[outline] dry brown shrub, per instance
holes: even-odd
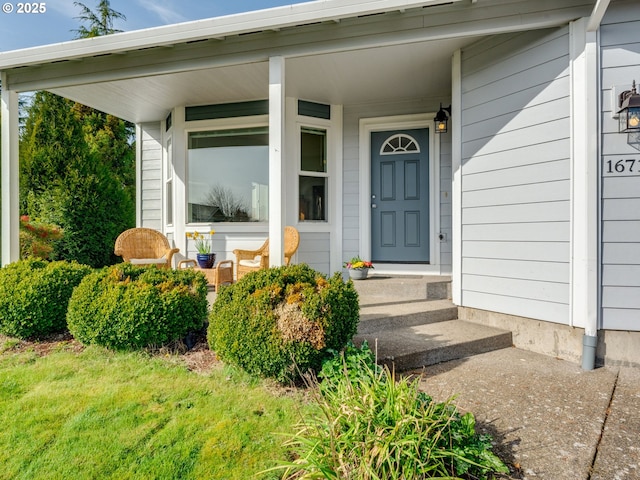
[[[288,342],[309,342],[317,351],[325,347],[325,333],[322,327],[318,323],[311,321],[304,316],[298,304],[288,303],[281,304],[276,307],[275,312],[277,319],[277,328],[281,333],[284,340]]]

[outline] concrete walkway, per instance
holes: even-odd
[[[640,479],[640,369],[626,368],[601,368],[587,373],[577,365],[550,357],[512,348],[508,348],[427,367],[411,373],[422,373],[421,388],[437,400],[443,400],[457,394],[455,402],[461,410],[474,412],[477,420],[478,431],[490,433],[496,441],[495,451],[510,465],[512,474],[498,478],[566,480],[621,480]]]

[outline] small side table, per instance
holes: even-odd
[[[208,285],[214,287],[215,291],[218,292],[219,286],[226,283],[230,284],[234,284],[233,274],[234,268],[232,260],[224,260],[217,263],[213,268],[205,269],[198,267],[196,261],[192,259],[187,259],[185,260],[181,260],[178,264],[178,268],[186,268],[190,266],[195,270],[203,273],[207,279]]]

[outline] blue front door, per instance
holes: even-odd
[[[375,132],[371,133],[371,211],[372,261],[392,263],[430,263],[429,200],[429,137],[427,128],[395,131]]]

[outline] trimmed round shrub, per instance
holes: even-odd
[[[49,262],[38,259],[30,259],[12,263],[0,269],[0,333],[23,339],[36,338],[65,331],[67,327],[66,316],[68,303],[74,289],[92,270],[89,266],[63,261]]]
[[[359,319],[359,307],[358,296],[352,282],[345,283],[339,272],[328,278],[305,264],[275,268],[265,269],[245,275],[234,285],[221,289],[209,317],[208,341],[211,348],[222,361],[241,367],[252,375],[270,377],[282,382],[298,380],[300,374],[310,370],[319,371],[323,360],[331,356],[328,350],[341,350],[356,332]]]
[[[96,271],[83,279],[74,292],[69,303],[67,321],[71,334],[83,344],[95,344],[115,349],[132,349],[163,345],[182,338],[189,333],[203,328],[208,313],[207,286],[205,276],[192,270],[177,270],[161,269],[154,266],[144,267],[124,263]]]

